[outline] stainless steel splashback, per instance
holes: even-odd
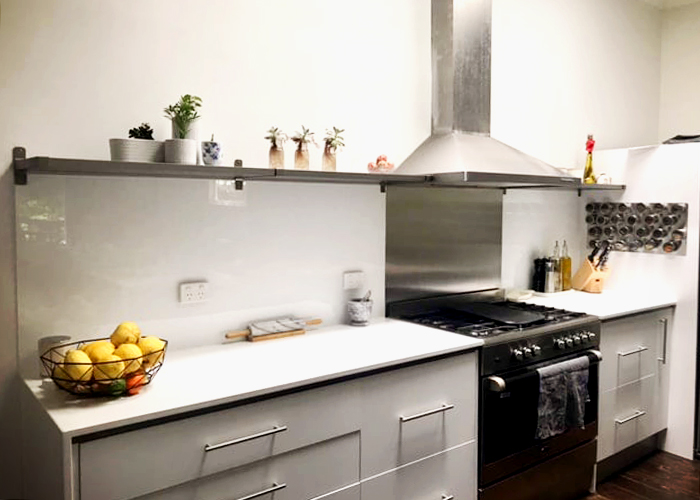
[[[387,193],[386,228],[386,303],[393,302],[498,288],[501,282],[502,190],[454,188],[434,188],[399,186],[389,186]]]

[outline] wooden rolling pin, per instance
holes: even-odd
[[[308,327],[312,327],[322,324],[321,318],[294,318],[290,317],[251,323],[248,329],[239,331],[233,331],[225,333],[225,339],[230,340],[244,337],[249,341],[256,341],[272,339],[304,334]]]

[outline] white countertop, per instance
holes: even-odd
[[[427,327],[390,319],[380,319],[365,327],[339,326],[324,328],[299,336],[254,343],[242,342],[169,352],[161,369],[153,381],[136,396],[113,399],[99,398],[81,399],[57,388],[50,380],[26,379],[25,383],[61,431],[69,437],[105,430],[179,413],[237,401],[367,371],[454,352],[467,351],[482,346],[483,341]]]
[[[525,302],[535,304],[564,309],[576,312],[583,312],[597,316],[602,320],[607,320],[622,316],[675,305],[676,298],[668,294],[657,292],[643,292],[606,290],[599,294],[576,291],[565,292],[557,296],[540,297],[535,296]]]

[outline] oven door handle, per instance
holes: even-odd
[[[506,383],[504,379],[500,377],[496,376],[491,376],[487,378],[488,382],[488,387],[489,391],[498,393],[502,392],[506,390]]]
[[[505,391],[507,387],[507,384],[505,379],[499,376],[490,376],[486,379],[488,382],[488,389],[490,392],[501,393]],[[601,352],[597,350],[589,350],[580,354],[588,356],[591,363],[598,363],[602,361],[603,357]]]

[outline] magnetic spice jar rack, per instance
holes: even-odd
[[[588,242],[591,249],[606,239],[615,251],[678,254],[685,254],[686,243],[686,231],[688,216],[688,203],[619,203],[602,201],[604,202],[590,202],[585,206]]]

